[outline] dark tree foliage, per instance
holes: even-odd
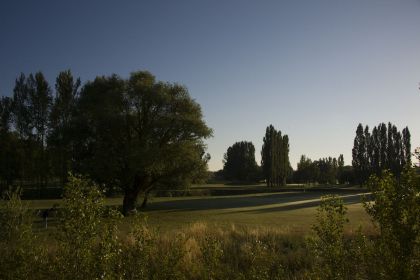
[[[28,139],[32,135],[31,126],[31,118],[29,108],[29,93],[26,76],[22,72],[19,78],[15,82],[15,86],[13,92],[13,99],[12,110],[14,126],[18,134],[21,139]]]
[[[2,166],[0,173],[0,181],[6,181],[8,185],[17,184],[26,188],[36,186],[40,189],[50,184],[56,185],[58,177],[64,183],[68,171],[71,171],[70,167],[66,168],[73,157],[68,151],[70,141],[74,136],[70,131],[74,110],[68,107],[74,107],[74,100],[69,99],[67,92],[72,92],[71,86],[76,89],[80,86],[80,81],[72,82],[72,76],[69,70],[59,74],[57,80],[55,98],[53,96],[53,92],[43,74],[40,72],[26,76],[22,73],[16,80],[12,98],[2,98],[1,107],[8,110],[2,110],[1,126],[2,136],[0,150]]]
[[[327,158],[322,158],[315,162],[319,169],[319,173],[318,182],[322,184],[335,184],[337,180],[337,174],[338,166],[336,158],[333,158],[329,157]]]
[[[49,124],[49,116],[51,108],[52,96],[51,90],[45,78],[41,72],[34,74],[30,74],[27,78],[23,73],[16,81],[11,107],[12,117],[12,123],[11,127],[16,131],[18,138],[15,148],[14,158],[17,162],[20,178],[18,179],[35,182],[39,186],[47,185],[50,174],[49,162],[46,142]]]
[[[20,184],[29,184],[44,187],[52,181],[56,184],[65,184],[69,171],[88,175],[99,183],[104,184],[107,190],[118,188],[124,190],[124,214],[135,209],[138,193],[145,192],[144,206],[151,189],[157,186],[171,188],[185,186],[204,177],[209,159],[203,139],[209,137],[212,133],[203,120],[200,106],[190,97],[186,88],[182,86],[158,81],[148,72],[134,72],[129,79],[123,79],[115,75],[108,77],[99,77],[80,88],[81,84],[79,79],[74,78],[70,71],[63,71],[57,76],[54,94],[41,72],[26,76],[22,73],[16,81],[12,98],[2,98],[0,104],[0,185]]]
[[[379,149],[380,159],[377,171],[378,176],[382,169],[384,169],[388,168],[387,153],[388,140],[387,135],[387,128],[385,123],[381,123],[378,127],[379,131]]]
[[[60,72],[56,80],[55,89],[55,96],[50,116],[50,131],[48,139],[48,145],[51,151],[52,156],[51,160],[54,171],[54,174],[58,175],[63,185],[66,181],[68,172],[72,169],[72,162],[74,150],[72,140],[73,126],[77,101],[79,93],[80,83],[81,85],[80,79],[75,79],[69,70]]]
[[[369,155],[370,159],[370,168],[374,173],[379,174],[381,171],[381,151],[380,149],[381,145],[379,133],[380,129],[380,127],[374,127],[372,131],[371,146],[372,146],[371,150],[371,154]]]
[[[313,183],[317,182],[319,175],[319,169],[317,165],[309,158],[304,155],[302,155],[297,165],[297,170],[296,170],[294,178],[296,182],[301,183]]]
[[[250,142],[243,141],[241,142],[237,142],[227,149],[227,151],[224,155],[224,165],[223,172],[225,179],[229,180],[247,182],[257,182],[259,179],[259,168],[255,160],[255,149],[254,145]]]
[[[344,158],[342,154],[340,154],[337,160],[338,169],[337,170],[337,178],[336,178],[339,184],[342,184],[346,182],[345,180],[344,182],[342,175],[344,172]]]
[[[19,169],[16,152],[18,149],[18,142],[17,135],[11,131],[12,113],[12,99],[8,97],[2,97],[0,100],[0,194],[2,189],[5,189],[7,186],[12,184],[14,179],[19,176]]]
[[[169,186],[185,185],[205,175],[208,158],[205,154],[205,146],[201,140],[211,136],[211,131],[204,122],[199,104],[191,99],[186,88],[177,84],[173,84],[156,81],[154,76],[147,72],[134,72],[127,81],[115,75],[108,77],[99,77],[85,85],[80,94],[80,98],[78,102],[76,126],[79,130],[77,138],[79,170],[84,173],[90,174],[96,181],[105,183],[110,186],[118,186],[124,190],[123,213],[128,214],[135,209],[138,195],[142,191],[145,195],[142,207],[146,204],[148,193],[159,184]]]
[[[355,173],[358,179],[359,178],[363,181],[367,179],[366,164],[366,154],[367,156],[366,147],[366,140],[365,135],[362,124],[359,124],[356,131],[356,136],[354,140],[354,145],[352,150],[352,154],[353,158],[352,163],[354,170]]]
[[[402,131],[402,153],[401,155],[402,165],[411,165],[411,154],[412,156],[411,149],[411,135],[408,129],[408,127],[405,127]]]
[[[287,135],[282,136],[281,131],[278,131],[271,125],[267,127],[265,136],[263,139],[263,144],[261,154],[262,157],[261,162],[262,172],[268,186],[282,186],[286,184],[286,179],[288,176],[290,171],[289,152],[289,140]]]
[[[338,179],[341,184],[354,184],[356,183],[355,179],[354,170],[352,166],[350,165],[345,165],[342,170],[339,174],[339,175]]]
[[[367,125],[364,130],[362,124],[359,124],[356,131],[356,136],[354,140],[353,153],[353,159],[352,163],[358,183],[363,183],[373,174],[380,176],[383,170],[388,169],[398,177],[401,173],[406,165],[411,165],[411,154],[410,133],[407,127],[402,130],[402,133],[398,131],[397,127],[389,122],[387,126],[385,123],[381,123],[376,127],[374,127],[371,135]]]
[[[343,183],[348,182],[343,175],[345,171],[344,160],[343,155],[341,155],[337,158],[327,157],[329,158],[322,158],[318,160],[314,161],[304,155],[302,155],[299,163],[298,163],[294,178],[296,182],[301,183],[311,183],[330,184]]]
[[[31,74],[28,78],[27,84],[29,95],[29,108],[31,120],[31,127],[37,143],[41,146],[42,150],[46,145],[46,139],[48,127],[49,115],[51,111],[52,99],[52,92],[50,87],[44,76],[41,72],[38,72],[34,75]]]
[[[0,133],[4,133],[9,132],[10,128],[12,113],[12,102],[11,98],[7,97],[1,97],[0,102]]]
[[[29,94],[29,108],[31,119],[31,127],[36,147],[34,147],[34,159],[35,167],[34,165],[35,177],[39,185],[43,186],[47,184],[50,173],[50,170],[48,154],[46,150],[46,143],[48,128],[49,116],[51,111],[52,99],[52,92],[50,87],[44,76],[41,72],[38,72],[34,75],[29,75],[27,83]]]

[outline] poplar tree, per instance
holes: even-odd
[[[289,144],[289,140],[288,135],[284,135],[282,139],[282,155],[281,174],[281,183],[282,185],[286,185],[286,179],[289,174],[289,170],[291,169],[289,158],[289,149],[290,151]]]
[[[81,84],[80,79],[75,79],[70,71],[70,70],[60,72],[56,79],[55,88],[55,96],[50,116],[50,131],[48,139],[48,143],[53,153],[52,159],[55,172],[60,178],[63,185],[66,181],[67,175],[71,168],[72,152],[73,152],[71,139],[72,127],[80,85]]]
[[[380,164],[380,146],[379,131],[377,127],[374,127],[372,131],[371,141],[372,149],[371,160],[372,172],[379,176],[381,171]]]
[[[391,123],[389,121],[388,125],[387,136],[387,163],[385,167],[388,169],[393,170],[395,167],[395,163],[397,155],[395,153],[395,145],[394,140],[393,127]]]
[[[271,125],[266,128],[266,132],[264,137],[263,140],[263,144],[261,154],[261,164],[263,175],[266,180],[267,186],[273,186],[272,177],[272,173],[273,163],[272,165],[273,157],[273,147],[274,145],[273,140],[275,132],[275,128]]]
[[[261,154],[262,157],[261,162],[262,169],[264,177],[268,186],[280,186],[286,184],[286,179],[290,169],[289,154],[289,139],[287,135],[282,136],[281,131],[278,131],[271,125],[266,128],[266,133],[263,139],[263,144]]]
[[[366,157],[365,155],[363,166],[364,164],[364,172],[363,176],[367,179],[370,173],[371,174],[373,171],[373,140],[371,135],[369,131],[369,128],[366,124],[364,132],[366,149]]]
[[[28,89],[26,81],[26,77],[22,72],[19,77],[15,81],[15,86],[13,90],[12,109],[12,116],[15,129],[18,134],[20,139],[26,139],[30,138],[32,134],[31,131],[31,125],[29,109],[29,98]]]
[[[407,126],[402,131],[402,156],[403,162],[402,162],[404,166],[407,165],[411,165],[411,142],[410,144],[411,139],[411,135]]]
[[[353,158],[352,163],[356,177],[357,179],[358,177],[359,184],[363,182],[365,163],[366,148],[365,141],[365,137],[362,124],[360,123],[357,128],[356,131],[356,136],[354,140],[354,145],[352,150],[352,154]]]
[[[343,154],[340,154],[337,160],[338,169],[337,170],[337,179],[339,183],[340,184],[344,183],[343,177],[344,169],[344,159]]]
[[[30,75],[27,82],[29,89],[29,106],[32,126],[34,130],[34,133],[36,140],[42,149],[44,149],[46,145],[46,139],[48,127],[49,115],[51,111],[52,99],[52,92],[50,87],[44,76],[41,72],[38,72],[34,75]]]
[[[34,174],[38,181],[39,186],[46,185],[48,181],[49,171],[49,158],[46,149],[46,143],[49,120],[49,116],[51,111],[52,99],[52,92],[50,87],[44,76],[41,72],[38,72],[34,75],[30,74],[27,80],[27,84],[29,96],[29,108],[32,132],[35,142],[33,151],[35,152],[34,159],[35,164],[33,168],[35,173]]]

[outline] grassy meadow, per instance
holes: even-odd
[[[258,228],[274,230],[286,233],[304,236],[310,233],[311,226],[315,221],[316,210],[320,201],[320,197],[329,194],[337,194],[342,197],[348,210],[349,223],[346,227],[346,232],[352,232],[360,226],[367,232],[371,232],[373,228],[370,219],[364,210],[361,201],[363,195],[366,191],[358,188],[346,189],[347,188],[337,189],[326,187],[319,187],[314,190],[303,191],[302,187],[291,186],[287,188],[275,189],[259,185],[233,186],[218,184],[194,186],[186,196],[164,197],[152,197],[145,209],[141,210],[150,226],[162,232],[185,229],[196,223],[205,224],[226,229],[232,227]],[[35,211],[50,208],[54,206],[60,207],[61,199],[51,200],[26,200],[27,206]],[[106,206],[120,207],[122,203],[122,197],[106,198]],[[43,220],[39,214],[35,219],[35,227],[43,231]],[[121,224],[121,229],[124,233],[132,222],[128,216]],[[55,225],[55,218],[50,216],[49,222],[50,227]],[[211,195],[216,189],[220,193],[229,193],[229,195]]]
[[[378,279],[378,275],[390,275],[387,279],[395,279],[395,275],[406,274],[402,279],[415,279],[419,267],[416,250],[407,253],[408,261],[401,260],[398,254],[381,257],[390,243],[382,237],[374,227],[362,203],[368,194],[364,189],[353,187],[342,187],[318,186],[304,189],[300,186],[289,186],[285,188],[268,188],[260,185],[238,186],[211,185],[195,186],[192,190],[184,191],[183,196],[156,196],[149,200],[148,207],[137,214],[122,218],[121,210],[122,197],[104,198],[101,190],[81,178],[71,177],[64,199],[48,200],[20,200],[16,194],[0,204],[1,222],[5,226],[0,241],[8,246],[0,246],[0,279],[74,279],[75,275],[80,279],[278,279]],[[48,228],[43,224],[42,211],[56,207],[48,219]]]

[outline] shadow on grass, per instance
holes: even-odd
[[[268,194],[249,196],[236,197],[238,196],[227,197],[195,199],[187,199],[168,201],[152,202],[142,211],[147,212],[157,211],[170,212],[188,211],[211,210],[219,210],[237,208],[248,208],[275,205],[275,206],[262,209],[250,209],[236,212],[252,212],[261,213],[273,211],[285,211],[313,207],[319,205],[321,195],[333,194],[344,195],[343,199],[346,204],[359,203],[363,194],[364,193],[354,194],[354,192],[348,193],[344,191],[329,191],[331,192],[322,191],[318,192],[296,192]],[[286,205],[278,205],[284,202]],[[235,213],[234,211],[228,213]]]
[[[306,201],[290,204],[271,207],[268,207],[260,209],[251,209],[239,211],[235,211],[229,212],[230,214],[239,213],[247,213],[260,214],[272,212],[287,211],[298,210],[306,208],[310,208],[319,206],[320,202],[320,198],[316,200]],[[347,205],[360,203],[362,198],[363,194],[356,194],[358,195],[353,195],[345,197],[343,197],[344,204]]]

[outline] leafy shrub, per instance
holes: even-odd
[[[375,251],[377,266],[379,269],[377,276],[383,279],[417,279],[420,274],[420,181],[413,168],[408,168],[402,173],[400,178],[396,178],[388,171],[383,172],[381,177],[372,176],[368,182],[368,186],[372,192],[374,199],[373,201],[364,203],[366,210],[372,218],[374,222],[378,227],[380,232],[379,238],[375,242]]]
[[[344,234],[344,226],[349,220],[345,217],[347,210],[343,204],[343,200],[337,196],[328,195],[321,198],[321,203],[317,211],[317,222],[313,227],[316,237],[311,241],[315,259],[315,274],[321,279],[343,279],[347,272],[346,261],[346,253]]]
[[[40,242],[32,230],[32,216],[26,204],[20,200],[21,192],[19,188],[15,190],[10,189],[5,194],[3,207],[0,208],[0,279],[28,279],[33,278],[33,274],[41,277],[44,271],[40,268],[44,266],[45,254],[40,245]]]
[[[347,221],[345,216],[346,210],[341,199],[333,196],[324,197],[318,210],[317,221],[313,228],[317,236],[311,242],[315,260],[312,277],[316,279],[417,279],[420,274],[420,180],[412,168],[407,168],[398,179],[388,171],[383,172],[381,177],[372,176],[367,184],[371,191],[373,200],[364,202],[365,209],[379,229],[379,235],[368,238],[359,230],[357,234],[350,239],[344,237],[343,232],[344,225]]]
[[[94,184],[90,180],[75,176],[69,176],[69,181],[65,187],[65,191],[63,201],[63,207],[60,212],[60,221],[57,232],[57,250],[54,263],[55,274],[56,279],[70,279],[76,275],[80,279],[117,279],[120,273],[121,245],[117,233],[117,223],[121,216],[120,212],[105,207],[104,204],[103,192]]]

